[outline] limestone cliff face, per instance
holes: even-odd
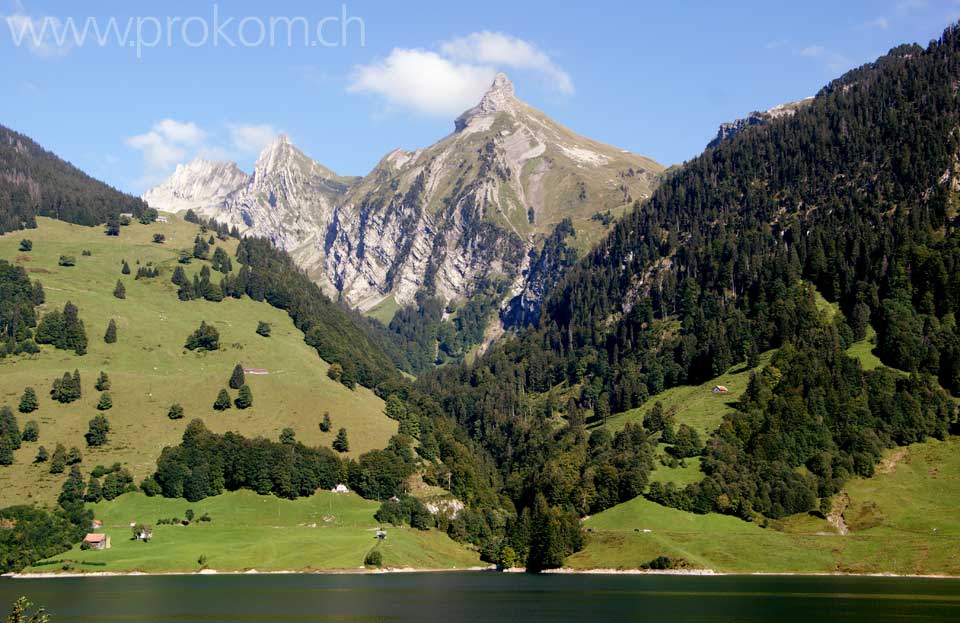
[[[189,163],[178,165],[172,176],[162,184],[153,188],[143,195],[142,199],[153,206],[174,212],[193,208],[196,213],[208,217],[219,213],[227,197],[248,184],[250,177],[235,164],[228,162],[216,162],[197,158]]]
[[[455,120],[454,132],[429,148],[414,152],[399,149],[387,155],[364,178],[344,178],[304,156],[284,136],[264,151],[247,183],[203,208],[204,215],[238,226],[243,234],[265,236],[292,253],[295,259],[319,283],[351,305],[366,311],[392,295],[401,304],[413,303],[417,290],[425,289],[448,301],[467,298],[494,279],[510,283],[507,300],[532,289],[524,287],[531,254],[564,218],[571,219],[575,228],[595,226],[591,216],[647,197],[662,167],[652,160],[579,136],[517,98],[508,77],[500,73],[480,102]],[[162,203],[166,195],[150,190],[151,204],[161,209],[187,209],[189,202]],[[194,188],[191,197],[204,195]]]
[[[724,141],[732,138],[748,127],[764,124],[771,120],[795,114],[798,109],[812,101],[812,97],[780,105],[766,111],[755,111],[750,113],[745,117],[729,122],[721,123],[715,138],[708,143],[707,148],[713,147]]]

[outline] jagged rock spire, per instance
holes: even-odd
[[[505,73],[499,72],[495,77],[490,87],[477,105],[465,112],[456,119],[455,126],[457,132],[461,131],[468,127],[471,121],[477,118],[490,116],[501,112],[513,110],[518,101],[515,95],[513,84]]]

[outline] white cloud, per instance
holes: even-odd
[[[239,151],[245,153],[258,153],[276,138],[280,133],[277,129],[268,124],[229,124],[228,127],[232,145]]]
[[[460,61],[492,65],[501,68],[513,68],[523,70],[530,70],[541,73],[560,92],[570,94],[574,92],[574,86],[570,76],[553,62],[549,56],[530,42],[499,32],[482,31],[441,43],[440,49],[445,56]]]
[[[807,57],[818,57],[822,56],[825,52],[825,48],[823,46],[815,45],[810,45],[800,50],[800,55]]]
[[[496,73],[493,67],[454,62],[434,52],[422,50],[396,48],[385,59],[356,68],[348,91],[373,93],[383,96],[391,104],[413,109],[430,115],[447,116],[455,115],[475,105],[489,87]]]
[[[497,71],[514,69],[538,74],[553,88],[563,94],[572,94],[574,90],[572,79],[545,53],[532,43],[503,33],[484,31],[440,42],[437,51],[421,49],[394,48],[386,58],[355,67],[347,91],[354,93],[371,93],[383,97],[390,106],[406,108],[428,115],[449,117],[460,113],[476,104],[488,88]]]
[[[869,29],[874,28],[885,30],[889,29],[890,25],[889,20],[884,17],[880,17],[869,21],[864,24],[864,27]]]
[[[188,145],[195,145],[201,143],[206,137],[206,133],[202,130],[194,122],[180,122],[170,119],[164,119],[154,126],[154,130],[163,135],[167,140]]]
[[[188,148],[196,148],[205,138],[207,134],[192,122],[182,122],[171,119],[164,119],[153,126],[148,132],[130,137],[125,141],[128,146],[141,152],[148,169],[153,172],[165,170],[184,160],[188,153]]]
[[[280,134],[280,130],[270,124],[238,123],[233,122],[206,129],[196,123],[166,118],[156,123],[146,132],[128,137],[124,142],[127,147],[140,152],[143,160],[143,169],[140,176],[130,184],[137,189],[144,190],[164,180],[177,164],[185,163],[197,157],[213,161],[238,161],[242,164],[252,154],[257,154]]]

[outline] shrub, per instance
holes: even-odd
[[[258,325],[256,331],[257,334],[264,337],[270,337],[271,333],[271,325],[263,321],[258,321]]]
[[[364,566],[379,567],[383,565],[383,560],[382,553],[378,549],[374,549],[367,554],[364,560]]]
[[[59,266],[66,267],[71,267],[75,266],[76,262],[75,257],[70,255],[60,255],[58,262]]]
[[[160,486],[152,476],[149,476],[142,481],[140,488],[147,497],[153,497],[161,494],[162,490]]]
[[[174,403],[176,404],[171,405],[168,411],[167,415],[169,419],[174,420],[182,419],[184,416],[184,408],[178,403]]]
[[[24,252],[28,252],[32,251],[33,247],[33,242],[28,239],[21,239],[19,247],[19,251]]]
[[[200,327],[193,333],[188,338],[184,346],[190,350],[201,350],[214,351],[219,348],[219,333],[216,328],[202,321]]]
[[[152,238],[153,242],[159,244],[163,244],[165,241],[165,235],[161,233],[155,233]]]
[[[332,429],[332,424],[329,412],[325,412],[321,421],[319,427],[322,432],[328,432]]]

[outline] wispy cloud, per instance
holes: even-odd
[[[197,148],[204,139],[207,134],[192,122],[183,122],[167,118],[157,123],[147,132],[129,137],[125,142],[127,146],[141,152],[147,168],[150,172],[162,171],[184,160],[188,153],[188,148]]]
[[[269,124],[228,124],[229,133],[232,146],[238,151],[244,153],[258,153],[274,140],[281,132]]]
[[[132,185],[143,190],[161,181],[173,170],[174,166],[199,157],[210,160],[240,160],[252,154],[257,154],[280,134],[280,130],[270,124],[244,123],[228,123],[208,131],[195,122],[166,118],[156,123],[146,132],[129,137],[124,142],[127,147],[139,152],[143,161],[143,169],[141,175]]]
[[[862,29],[873,29],[888,30],[890,26],[890,22],[888,18],[884,17],[877,17],[862,24]]]
[[[575,91],[570,75],[558,66],[550,57],[531,42],[499,32],[483,31],[443,42],[440,47],[441,53],[450,58],[463,62],[476,63],[498,67],[533,71],[539,73],[562,93],[571,94]]]
[[[531,42],[503,33],[484,31],[440,42],[436,50],[401,48],[395,48],[384,58],[355,67],[348,86],[348,92],[374,94],[384,99],[388,106],[402,108],[428,115],[450,117],[474,105],[488,88],[497,71],[513,69],[532,73],[539,76],[554,89],[564,94],[573,94],[574,86],[571,77],[544,52]]]

